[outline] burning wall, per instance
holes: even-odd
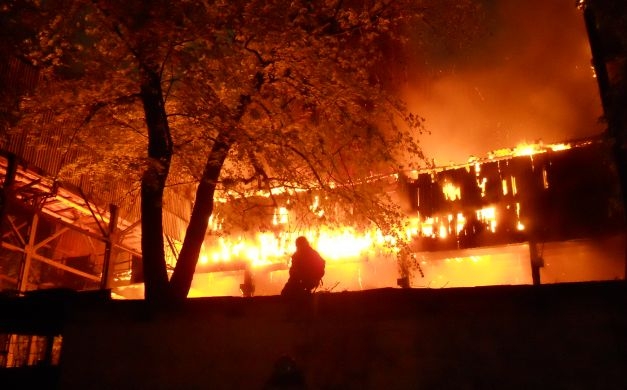
[[[542,241],[562,240],[593,235],[614,230],[622,223],[622,209],[620,205],[616,174],[606,146],[599,141],[590,140],[572,144],[572,149],[564,150],[553,145],[539,146],[527,155],[514,149],[510,151],[510,157],[491,158],[461,167],[419,174],[409,187],[410,195],[414,197],[415,208],[421,218],[436,225],[423,232],[422,237],[445,239],[450,236],[448,248],[494,244],[503,244],[525,241],[530,230]],[[471,235],[484,237],[473,243],[468,241]]]

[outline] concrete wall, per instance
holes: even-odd
[[[284,354],[291,357],[309,389],[485,389],[578,388],[627,389],[627,336],[626,289],[623,281],[533,286],[508,286],[429,290],[384,289],[367,291],[318,294],[307,301],[289,302],[279,297],[229,298],[200,298],[190,300],[182,307],[165,311],[153,311],[141,301],[110,301],[73,311],[65,329],[60,378],[62,389],[262,389],[271,377],[276,363]]]

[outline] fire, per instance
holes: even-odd
[[[199,260],[199,265],[212,265],[228,263],[236,261],[243,261],[254,267],[257,267],[273,263],[278,261],[286,255],[286,248],[280,237],[278,237],[271,233],[257,233],[254,238],[250,239],[245,237],[218,237],[214,244],[208,248],[203,248]]]
[[[560,143],[562,144],[557,144],[549,145],[550,149],[555,152],[556,151],[560,151],[567,150],[571,148],[571,146],[572,145]]]
[[[331,277],[339,277],[345,287],[362,289],[368,286],[392,287],[386,284],[397,277],[396,255],[400,250],[396,237],[386,236],[378,229],[358,230],[348,225],[336,228],[324,227],[313,229],[289,230],[293,217],[287,207],[277,207],[272,216],[273,231],[235,236],[215,236],[205,242],[200,254],[197,269],[197,275],[204,275],[195,280],[196,292],[191,292],[191,296],[234,294],[233,287],[217,287],[226,280],[236,281],[243,272],[250,272],[265,280],[266,286],[258,289],[261,293],[271,291],[278,292],[286,279],[291,255],[295,250],[294,241],[299,236],[304,235],[327,261]],[[496,206],[488,206],[466,214],[460,212],[442,215],[424,216],[419,214],[408,216],[404,222],[406,229],[398,235],[409,244],[422,237],[438,240],[448,240],[465,235],[477,226],[488,234],[497,233],[498,210]],[[456,273],[448,264],[456,264],[456,268],[470,267],[474,270],[485,268],[493,255],[453,256],[442,262],[427,261],[424,252],[419,263],[423,269],[445,274]],[[571,149],[569,144],[546,145],[521,143],[516,148],[499,150],[490,155],[489,159],[516,156],[532,156],[538,153]],[[448,178],[440,188],[445,200],[453,202],[462,199],[461,186]],[[474,167],[476,182],[482,197],[486,197],[487,178],[482,175],[480,160],[473,160],[466,168]],[[515,196],[521,190],[514,176],[501,179],[500,185],[504,196]],[[515,203],[515,229],[522,232],[526,227],[521,221],[520,203]],[[320,216],[325,215],[318,199],[314,199],[309,209]],[[221,232],[221,222],[212,217],[208,223],[212,232]],[[548,186],[546,172],[543,172],[544,186]],[[411,172],[411,176],[417,177],[417,172]],[[176,261],[172,255],[171,266]],[[467,269],[468,275],[476,273]],[[268,278],[273,284],[268,288]],[[180,251],[180,243],[174,248]],[[480,283],[475,280],[466,283]],[[371,275],[375,271],[380,274]]]
[[[288,212],[286,208],[284,207],[280,207],[275,213],[273,217],[273,225],[286,224],[288,221]]]
[[[461,191],[459,186],[457,186],[450,182],[446,181],[442,189],[446,199],[449,200],[453,201],[461,198]]]
[[[258,233],[249,237],[220,237],[208,247],[204,248],[199,260],[200,265],[227,263],[236,261],[248,263],[253,267],[260,267],[278,263],[286,263],[294,249],[293,243],[298,235],[304,235],[316,246],[321,254],[332,261],[355,260],[389,248],[392,238],[386,237],[377,229],[359,232],[347,226],[339,229],[323,228],[317,231],[303,230],[298,232]],[[459,234],[463,229],[467,221],[463,214],[429,217],[409,217],[406,222],[408,227],[403,237],[409,241],[417,237],[434,237],[445,238],[453,234]],[[500,149],[490,154],[490,159],[497,157],[528,156],[549,151],[560,151],[570,149],[570,144],[545,145],[541,142],[532,144],[522,142],[512,149]],[[497,216],[495,207],[487,207],[476,211],[476,219],[487,226],[489,231],[496,232],[497,226]],[[456,184],[447,179],[441,189],[446,200],[453,201],[461,199],[461,188]],[[288,226],[290,219],[289,211],[284,207],[278,207],[274,212],[272,222],[277,227]],[[517,194],[518,190],[515,177],[502,180],[502,195]],[[481,176],[481,163],[473,159],[477,180],[477,184],[481,190],[481,197],[485,196],[487,179]],[[325,211],[320,208],[319,199],[315,199],[309,209],[322,217]],[[215,231],[220,231],[220,223],[211,218],[210,227]],[[516,229],[524,230],[523,222],[517,221]],[[517,204],[516,216],[520,217],[520,205]],[[285,193],[280,189],[274,189],[275,193]],[[411,172],[412,176],[416,176],[417,172]],[[397,243],[391,243],[393,248]]]
[[[496,232],[496,211],[494,207],[489,207],[487,208],[481,209],[476,212],[476,213],[478,220],[482,221],[487,222],[489,227],[492,232]]]
[[[306,230],[295,232],[259,232],[251,236],[217,237],[213,244],[203,248],[199,260],[199,267],[221,264],[247,264],[253,268],[258,268],[274,264],[287,264],[291,255],[295,249],[294,244],[296,237],[303,234],[321,254],[327,260],[335,263],[358,261],[362,259],[379,255],[388,255],[398,251],[396,238],[384,235],[380,230],[374,229],[360,231],[348,226],[340,228],[321,228],[317,230]],[[444,217],[427,217],[415,216],[407,219],[402,237],[409,242],[418,237],[445,238],[452,234],[460,234],[468,220],[463,214],[459,213],[455,215],[451,214]],[[493,233],[496,229],[496,212],[494,206],[476,211],[477,219],[488,226]]]
[[[376,232],[367,232],[363,234],[359,234],[350,228],[346,228],[341,231],[324,231],[318,239],[317,243],[323,257],[335,261],[350,259],[357,259],[364,254],[372,251],[376,244],[382,237],[377,237]]]
[[[217,237],[203,247],[199,260],[199,269],[219,265],[232,265],[231,270],[249,266],[252,270],[279,264],[288,267],[290,256],[295,249],[294,242],[297,236],[304,235],[327,260],[335,264],[349,263],[392,253],[398,252],[397,244],[394,238],[385,236],[379,231],[375,229],[359,231],[349,226],[338,228],[322,228],[315,230],[287,231],[291,218],[289,210],[284,207],[277,207],[271,220],[276,229],[272,232],[260,232],[247,236]],[[443,239],[460,235],[470,221],[468,218],[475,219],[486,228],[487,232],[495,233],[497,229],[497,209],[491,206],[477,210],[470,216],[461,213],[426,217],[420,215],[408,217],[404,224],[408,227],[401,235],[408,243],[419,237],[427,237]],[[546,145],[542,143],[529,144],[523,141],[514,148],[497,150],[490,155],[490,159],[517,156],[531,156],[535,154],[570,149],[571,145],[565,144]],[[450,202],[461,199],[461,190],[459,184],[447,179],[442,186],[443,197]],[[481,175],[481,162],[476,158],[470,164],[474,166],[477,184],[481,191],[481,196],[485,197],[487,179]],[[519,190],[514,176],[502,179],[502,193],[516,195]],[[320,207],[319,199],[314,199],[309,209],[320,216],[324,215],[324,211]],[[521,231],[526,228],[520,220],[520,204],[516,203],[516,229]],[[212,218],[209,223],[213,231],[220,231],[220,223]],[[411,176],[416,176],[418,172],[411,172]],[[284,192],[279,189],[274,192]]]
[[[523,141],[513,148],[505,148],[496,150],[489,153],[489,159],[497,159],[524,156],[532,156],[536,154],[545,153],[549,151],[556,152],[571,149],[573,146],[567,143],[549,144],[547,145],[540,141],[532,144]]]
[[[518,145],[517,145],[513,152],[514,157],[515,156],[530,156],[537,153],[541,152],[542,148],[541,150],[542,145],[532,144],[522,143]]]
[[[203,249],[199,262],[201,266],[208,264],[220,264],[238,262],[243,262],[255,268],[278,263],[286,263],[295,249],[294,244],[296,238],[301,235],[306,236],[313,246],[317,248],[321,255],[329,261],[357,260],[366,255],[371,254],[386,243],[393,242],[392,238],[383,236],[379,231],[374,230],[359,232],[349,226],[341,229],[322,228],[316,231],[283,232],[275,233],[257,233],[249,237],[240,236],[236,237],[218,237],[213,245]]]

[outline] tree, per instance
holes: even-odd
[[[290,193],[290,206],[300,209],[307,222],[320,221],[320,214],[311,210],[312,198],[322,199],[325,223],[334,223],[349,216],[353,224],[374,224],[389,232],[400,222],[400,210],[385,193],[387,182],[380,179],[412,167],[422,156],[416,138],[423,124],[381,81],[384,48],[401,39],[396,32],[422,14],[424,5],[411,1],[268,1],[244,0],[233,2],[180,1],[175,8],[166,1],[128,3],[115,0],[57,0],[39,5],[48,24],[38,26],[38,38],[31,41],[29,57],[43,72],[45,83],[24,104],[23,127],[44,112],[55,117],[53,123],[73,123],[73,146],[91,150],[87,155],[100,157],[82,166],[110,176],[116,172],[137,177],[141,185],[142,243],[146,299],[155,302],[186,298],[213,208],[217,190],[228,206],[247,204],[246,210],[224,207],[219,210],[226,220],[249,223],[254,212],[278,204],[278,197],[248,197],[257,189],[269,194],[279,188]],[[196,180],[195,202],[180,255],[170,280],[167,275],[163,240],[162,201],[167,186]],[[16,7],[29,0],[11,2]],[[147,146],[147,156],[139,152]]]

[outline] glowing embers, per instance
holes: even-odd
[[[560,151],[571,149],[572,146],[569,144],[559,143],[561,144],[553,144],[548,146],[553,152]]]
[[[407,231],[412,233],[412,237],[427,237],[445,239],[452,235],[459,235],[470,226],[474,224],[480,224],[488,228],[489,231],[493,233],[496,232],[497,224],[497,215],[495,207],[487,207],[475,211],[474,214],[467,218],[464,214],[460,213],[441,216],[428,217],[423,219],[419,217],[414,221],[410,219],[410,225],[418,227]]]
[[[516,195],[518,191],[516,181],[516,177],[514,176],[510,176],[511,187],[512,191],[512,195]]]
[[[478,186],[481,190],[481,196],[482,198],[486,196],[486,190],[487,178],[483,177],[480,181],[478,180],[477,179],[477,184]]]
[[[476,211],[476,215],[478,220],[485,223],[489,228],[491,232],[496,232],[497,223],[496,212],[495,207],[488,207]]]
[[[283,207],[280,207],[275,210],[275,212],[273,216],[273,222],[272,220],[273,225],[277,225],[281,224],[284,225],[288,223],[289,218],[289,214],[287,208]]]
[[[319,196],[315,196],[312,204],[309,209],[319,217],[322,217],[324,214],[324,209],[323,211],[320,207],[320,200]]]
[[[549,187],[548,173],[545,167],[543,167],[542,172],[543,183],[543,187],[544,189],[548,189]]]
[[[518,231],[523,231],[525,228],[524,224],[520,221],[520,203],[517,202],[516,205],[516,209],[517,225],[516,227]]]
[[[430,217],[421,222],[420,234],[419,235],[424,237],[441,238],[447,238],[452,232],[452,228],[453,215],[449,215],[445,218],[439,217]],[[455,224],[456,233],[459,233],[463,228],[466,222],[466,218],[463,215],[459,214]]]
[[[530,144],[525,142],[521,142],[515,148],[505,148],[496,150],[489,153],[489,159],[497,159],[510,157],[527,156],[532,156],[536,154],[543,153],[550,151],[556,152],[571,149],[573,146],[567,143],[551,144],[546,145],[541,142]],[[585,143],[581,145],[588,144]]]
[[[454,201],[458,199],[461,199],[461,192],[460,187],[447,180],[446,180],[442,186],[442,190],[446,200]]]
[[[521,143],[516,146],[513,151],[513,156],[530,156],[544,151],[542,145],[534,144]]]

